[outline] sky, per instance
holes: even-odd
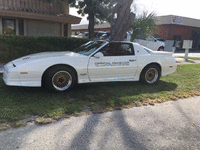
[[[138,15],[142,13],[144,11],[151,12],[155,12],[157,16],[168,15],[174,15],[191,18],[200,19],[200,1],[198,0],[191,0],[187,1],[181,0],[134,0],[134,4],[136,4],[136,8],[135,12],[137,16]],[[77,10],[74,8],[70,8],[70,14],[76,16],[83,18],[80,24],[88,24],[86,17],[83,17],[77,14]]]

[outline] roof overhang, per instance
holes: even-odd
[[[156,25],[178,25],[187,26],[200,28],[200,20],[198,19],[191,18],[179,16],[173,15],[166,15],[164,16],[157,16],[155,22],[156,20]]]
[[[33,12],[20,11],[12,10],[2,10],[1,8],[0,12],[0,16],[5,17],[21,18],[28,19],[41,20],[57,22],[64,23],[75,24],[79,24],[81,20],[81,18],[74,16],[66,14],[48,14]]]
[[[111,27],[109,23],[103,23],[101,24],[95,25],[94,28],[97,29],[106,29],[104,28],[110,29]],[[87,31],[88,27],[88,24],[84,24],[86,25],[78,25],[72,26],[72,30],[85,30],[86,29]]]

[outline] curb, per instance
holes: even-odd
[[[176,62],[177,65],[184,64],[199,64],[200,62],[200,60],[194,60],[188,59],[188,61],[184,61],[186,60],[183,58],[175,58]]]
[[[4,70],[4,64],[0,64],[0,74],[2,74]]]

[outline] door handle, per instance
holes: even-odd
[[[130,63],[131,62],[137,61],[134,59],[129,59]]]

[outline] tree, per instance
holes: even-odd
[[[88,14],[88,18],[89,22],[88,28],[89,34],[89,38],[94,38],[94,26],[98,19],[99,21],[103,20],[107,20],[105,19],[108,18],[109,14],[109,10],[115,2],[115,0],[69,0],[70,4],[75,7],[78,8],[78,13],[82,15],[83,17],[86,14]]]
[[[131,7],[130,9],[132,2],[133,4],[133,0],[118,0],[118,2],[114,8],[113,8],[112,12],[111,21],[110,20],[111,26],[111,41],[123,41],[125,39],[126,33],[130,28],[130,25],[133,20],[134,20],[135,16],[136,15],[132,12],[131,11]],[[116,15],[116,18],[113,17]]]
[[[73,7],[76,7],[78,9],[78,13],[82,15],[83,17],[86,14],[88,14],[89,26],[88,24],[89,38],[94,38],[94,27],[95,23],[98,19],[101,20],[105,20],[105,19],[107,16],[108,10],[115,0],[68,0],[69,4]],[[43,1],[47,1],[51,3],[51,2],[66,1],[64,0],[41,0]]]
[[[78,13],[82,15],[83,16],[88,13],[89,26],[88,24],[89,38],[94,38],[94,29],[95,21],[100,20],[105,20],[111,23],[111,40],[114,41],[119,41],[124,40],[127,31],[129,30],[131,21],[135,19],[135,14],[132,13],[130,8],[133,1],[134,0],[68,0],[69,4],[74,7],[78,8]],[[66,1],[64,0],[42,0],[45,1],[51,2],[62,1]],[[114,19],[115,14],[117,14],[117,15],[116,19]]]
[[[139,38],[146,38],[148,34],[151,34],[153,30],[154,30],[156,26],[155,21],[155,16],[157,16],[153,12],[149,14],[147,12],[143,12],[143,14],[138,17],[138,18],[133,21],[131,25],[132,31],[132,40]]]

